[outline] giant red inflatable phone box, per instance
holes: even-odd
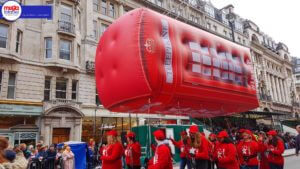
[[[132,11],[119,18],[110,26],[103,35],[98,46],[96,56],[96,83],[100,98],[105,108],[115,112],[151,113],[174,114],[209,117],[213,116],[226,115],[239,112],[243,112],[258,107],[258,103],[256,92],[255,81],[251,64],[249,49],[204,31],[155,12],[148,9],[141,8]]]

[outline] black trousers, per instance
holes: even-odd
[[[133,166],[127,165],[127,169],[140,169],[142,167],[140,166]]]
[[[215,167],[215,162],[208,160],[208,169],[214,169]]]
[[[196,158],[196,169],[208,169],[208,160],[197,160]]]

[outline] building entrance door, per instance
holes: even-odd
[[[64,142],[71,141],[69,140],[70,138],[70,128],[53,128],[53,132],[52,141],[53,144],[56,144]]]

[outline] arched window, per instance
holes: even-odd
[[[251,39],[254,43],[255,42],[259,43],[259,41],[256,35],[254,34],[253,33]]]
[[[284,54],[284,59],[287,60],[288,60],[288,55],[286,54]]]
[[[264,108],[263,111],[266,112],[270,112],[268,108]]]

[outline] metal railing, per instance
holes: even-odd
[[[58,21],[58,31],[60,32],[64,32],[74,34],[75,32],[75,25],[70,22],[62,21]]]

